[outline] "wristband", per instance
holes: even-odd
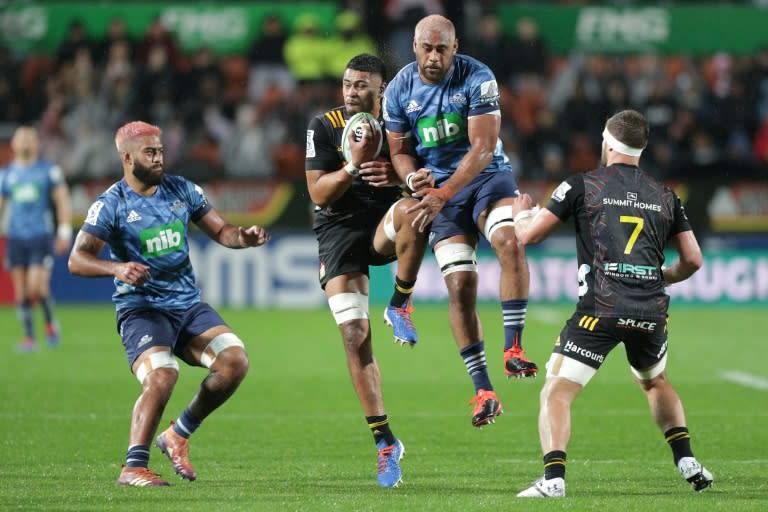
[[[57,228],[57,237],[63,239],[70,241],[72,236],[73,230],[71,224],[59,224]]]
[[[415,190],[412,184],[412,181],[415,175],[415,172],[409,172],[405,179],[405,182],[408,188],[413,191]]]
[[[445,202],[448,202],[455,194],[451,187],[444,183],[441,188],[430,188],[424,189],[425,194],[434,196],[439,198]]]
[[[350,162],[349,162],[343,168],[345,172],[354,177],[355,177],[359,176],[360,170],[360,169],[356,167]]]

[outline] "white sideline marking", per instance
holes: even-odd
[[[744,372],[736,370],[731,370],[722,373],[722,377],[726,380],[751,388],[764,391],[768,391],[768,379],[757,376]]]

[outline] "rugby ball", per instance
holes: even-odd
[[[373,138],[374,145],[376,149],[370,160],[376,159],[381,151],[384,136],[382,128],[378,120],[372,114],[365,112],[356,113],[346,121],[346,125],[342,134],[341,145],[344,158],[348,163],[352,161],[349,145],[349,133],[353,132],[356,141],[359,141],[365,136]],[[371,134],[371,127],[374,129]]]

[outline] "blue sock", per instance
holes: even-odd
[[[32,305],[30,299],[25,299],[24,301],[17,305],[17,311],[18,317],[21,322],[25,336],[30,338],[34,338],[34,333],[32,315]]]
[[[150,453],[148,445],[132,445],[128,450],[126,456],[126,467],[148,467],[149,457]]]
[[[504,350],[507,350],[516,345],[522,348],[522,332],[524,327],[528,301],[527,299],[514,299],[501,302],[503,318],[505,339]]]
[[[487,370],[486,357],[484,350],[484,341],[479,341],[460,350],[460,354],[462,358],[476,390],[483,389],[488,391],[493,390]]]
[[[173,426],[174,431],[179,435],[185,438],[189,438],[197,429],[201,425],[202,421],[197,419],[192,416],[188,408],[187,407],[175,422]]]

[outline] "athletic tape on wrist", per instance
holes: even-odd
[[[344,166],[345,173],[346,172],[350,175],[355,177],[359,176],[360,171],[361,170],[356,167],[350,162]]]

